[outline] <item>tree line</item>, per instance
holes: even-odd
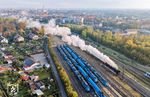
[[[48,43],[49,51],[53,61],[54,61],[54,63],[56,66],[58,72],[63,83],[65,87],[66,92],[68,96],[69,97],[78,97],[78,95],[76,91],[75,92],[72,86],[71,82],[68,75],[63,67],[60,63],[52,47],[51,46],[52,42],[51,44],[51,38],[48,38]]]
[[[86,39],[89,38],[100,44],[102,44],[112,49],[124,54],[125,55],[130,58],[144,65],[150,66],[150,35],[145,35],[139,34],[126,36],[118,33],[113,34],[112,32],[104,32],[96,29],[92,29],[94,28],[90,26],[71,25],[66,25],[64,26],[70,27],[72,32],[79,34],[82,38]]]

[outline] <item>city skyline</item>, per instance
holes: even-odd
[[[44,8],[59,9],[71,9],[69,8],[74,9],[150,9],[149,3],[150,5],[150,0],[123,0],[125,1],[121,0],[37,0],[39,1],[35,0],[0,0],[1,1],[0,6],[0,8],[43,8],[44,5]]]

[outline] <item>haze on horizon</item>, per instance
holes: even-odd
[[[149,3],[150,5],[150,0],[0,0],[0,8],[42,8],[44,4],[44,8],[59,9],[63,8],[64,9],[71,9],[69,8],[74,9],[104,9],[102,8],[107,9],[150,9]]]

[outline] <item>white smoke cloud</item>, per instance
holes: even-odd
[[[59,35],[59,36],[70,35],[71,33],[70,29],[67,27],[60,27],[55,24],[55,20],[53,19],[50,20],[48,24],[43,24],[38,21],[39,20],[35,21],[33,19],[21,18],[17,21],[20,22],[25,22],[27,26],[27,28],[33,28],[34,27],[40,29],[42,25],[43,27],[44,25],[45,33],[46,34]]]
[[[22,18],[21,18],[17,21],[20,22],[25,22],[27,26],[27,28],[33,28],[34,27],[40,29],[43,24],[42,24],[38,21],[34,21],[34,20],[30,18],[31,19],[27,19],[26,17]]]
[[[117,63],[116,65],[108,56],[107,56],[102,53],[97,49],[90,45],[86,45],[84,40],[80,39],[79,36],[73,35],[69,36],[64,36],[63,35],[62,40],[70,45],[73,45],[80,48],[81,49],[90,53],[91,54],[104,62],[109,64],[115,68],[118,69]]]
[[[56,26],[54,19],[50,20],[48,24],[41,24],[37,21],[22,19],[22,20],[20,19],[19,21],[23,21],[26,20],[27,26],[28,27],[32,27],[30,28],[34,27],[39,28],[43,25],[45,29],[45,34],[49,34],[61,36],[63,41],[69,44],[69,45],[73,45],[80,48],[81,49],[88,52],[99,59],[106,63],[110,64],[113,67],[117,69],[118,69],[117,63],[116,65],[109,57],[105,55],[97,49],[90,45],[86,45],[84,40],[80,38],[81,37],[75,35],[71,35],[71,31],[70,29],[66,27],[62,27]]]
[[[50,25],[46,25],[44,26],[45,30],[45,34],[49,34],[63,36],[70,35],[71,33],[70,29],[66,27],[57,27],[59,26],[51,27]]]
[[[66,35],[62,37],[62,40],[70,45],[73,45],[77,47],[80,47],[80,49],[85,50],[86,50],[86,46],[85,48],[86,44],[85,46],[85,41],[79,38],[80,37],[75,35],[67,36]]]

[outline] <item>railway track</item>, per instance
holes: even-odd
[[[130,64],[130,66],[125,64],[125,63],[119,61],[119,60],[112,57],[110,57],[110,58],[118,63],[119,63],[119,64],[123,69],[124,67],[128,69],[125,69],[129,71],[129,72],[133,72],[135,74],[136,72],[136,75],[140,76],[142,78],[141,80],[144,81],[146,85],[147,84],[148,84],[149,80],[150,82],[150,79],[146,78],[144,75],[145,71],[141,70],[140,69],[135,67],[136,66],[131,66]],[[142,79],[143,79],[147,80],[148,82],[146,82],[143,80]],[[150,84],[149,83],[149,85],[150,85]]]
[[[119,65],[121,65],[123,67],[123,65],[128,68],[128,72],[130,70],[130,72],[133,72],[132,74],[135,74],[136,73],[136,75],[140,76],[140,78],[138,77],[138,78],[146,84],[146,85],[150,85],[149,81],[150,82],[150,79],[148,79],[148,78],[144,77],[144,73],[146,72],[134,66],[131,65],[125,65],[126,63],[123,62],[118,59],[116,59],[116,58],[109,56],[112,60],[119,62]],[[91,45],[94,47],[97,48],[98,43],[91,40],[91,42],[88,41],[85,42]],[[122,65],[122,64],[124,64]],[[147,80],[145,81],[145,80]],[[146,82],[146,81],[148,81]],[[143,80],[144,79],[144,80]]]
[[[144,93],[149,93],[146,95],[150,95],[150,93],[147,92],[150,92],[150,88],[149,90],[150,86],[150,82],[149,84],[150,80],[150,79],[146,78],[144,75],[145,71],[142,70],[134,66],[130,65],[125,65],[127,64],[123,62],[118,59],[117,59],[113,57],[109,56],[114,62],[119,63],[119,67],[120,65],[123,69],[124,67],[127,68],[126,71],[133,75],[135,77],[139,80],[143,82],[144,85],[145,83],[145,86],[140,85],[142,86],[137,85],[140,87],[133,86],[131,83],[132,88],[142,94],[143,96],[147,94]],[[96,48],[98,47],[95,45],[98,45],[96,42],[92,41],[91,42],[87,41],[86,42]],[[133,79],[135,81],[139,84],[139,82],[137,82],[137,81]],[[140,92],[140,91],[144,91],[145,92]]]
[[[89,63],[92,63],[92,64],[96,62],[93,62],[93,59],[94,57],[91,56],[85,52],[80,50],[79,50],[79,48],[76,48],[76,47],[72,47],[75,48],[77,53],[79,53],[81,55],[81,54],[84,55],[84,58],[86,58],[87,60],[88,60]],[[112,87],[110,89],[108,89],[111,92],[111,94],[113,94],[114,97],[121,97],[121,94],[117,92],[120,91],[120,88],[119,87],[121,87],[121,86],[116,86],[116,90],[115,90],[115,87]],[[134,82],[134,81],[131,81],[134,82],[134,85],[132,83],[129,83],[129,84],[134,90],[138,91],[140,93],[139,91],[138,88],[141,88],[139,86],[134,86],[134,85],[136,85],[137,83]],[[98,69],[98,68],[102,68],[102,67],[100,67],[99,65],[96,65],[96,69]],[[129,96],[132,97],[133,95],[132,95],[129,93],[129,94],[123,93]],[[117,82],[116,83],[114,82],[114,84],[113,85],[116,85],[117,84]],[[62,42],[60,39],[57,39],[57,40]],[[130,81],[130,79],[126,79],[127,81]],[[100,61],[97,62],[97,64],[99,64]],[[99,70],[99,72],[102,72],[102,70]],[[90,58],[87,59],[87,57],[89,57],[90,56]],[[103,72],[106,72],[105,70]],[[107,74],[104,74],[106,76]],[[112,81],[112,79],[109,80]],[[85,55],[85,53],[87,54]],[[96,58],[94,60],[95,61]],[[135,89],[136,87],[137,89]],[[125,91],[127,91],[125,90]],[[122,95],[124,95],[122,94]],[[60,43],[59,44],[60,44]],[[93,62],[93,63],[92,62]],[[109,72],[110,72],[110,71]],[[112,75],[112,74],[111,74]],[[133,86],[133,87],[132,87]],[[134,88],[133,87],[134,87]],[[119,88],[119,89],[118,89]],[[127,96],[126,97],[127,97]]]
[[[120,95],[119,95],[118,94],[118,93],[117,94],[115,93],[113,93],[115,97],[117,95],[118,96],[117,97],[120,96],[121,94],[121,96],[126,97],[133,97],[133,95],[127,90],[118,82],[111,76],[115,76],[107,72],[111,72],[109,70],[102,68],[104,67],[93,65],[94,68],[98,70],[97,71],[101,72],[102,75],[105,76],[105,77],[113,88],[119,92]],[[79,53],[80,53],[81,56],[86,59],[87,61],[88,60],[88,62],[91,64],[93,63],[89,62],[89,60],[88,59],[90,59],[92,58],[90,57],[94,58],[92,56],[87,58],[88,55],[86,54],[88,53],[81,51],[84,53],[82,53],[80,52],[79,51],[79,49],[78,51],[76,47],[75,49],[77,50],[75,51]],[[97,65],[101,62],[99,60],[95,60],[97,61],[96,63]],[[84,55],[82,54],[85,53],[86,55]],[[109,91],[114,91],[112,90],[111,90]]]
[[[143,96],[145,97],[149,97],[150,93],[150,91],[149,93],[147,89],[146,89],[137,82],[136,82],[132,79],[128,78],[130,77],[124,76],[124,80],[125,79],[127,84],[133,88],[131,89],[133,89],[139,93]],[[99,61],[99,60],[91,55],[90,56],[92,57],[88,58],[90,57],[87,58],[87,56],[90,55],[86,52],[83,52],[87,54],[88,55],[83,55],[85,54],[82,55],[86,57],[83,57],[87,59],[87,60],[93,58],[91,59],[94,59],[95,62],[97,64],[98,64],[100,63],[95,61]],[[77,49],[79,48],[73,48],[78,50],[75,51],[77,51],[81,54],[82,54],[83,51],[81,52],[78,51],[81,51]],[[122,78],[122,76],[117,76],[120,78]],[[94,62],[93,61],[94,60],[92,60],[92,61],[93,63],[90,63],[93,64]],[[136,74],[135,72],[134,74]],[[98,66],[97,65],[97,67],[98,67]],[[142,72],[142,71],[141,70],[141,72]]]
[[[109,90],[114,96],[115,97],[122,97],[113,87],[109,85],[108,91]]]
[[[109,71],[109,70],[102,68],[101,69],[101,73],[104,75],[102,76],[106,75],[109,77],[105,78],[108,80],[110,85],[113,87],[115,87],[113,88],[119,92],[121,96],[126,97],[126,96],[129,97],[135,97],[126,89],[115,79],[114,78],[113,76],[112,78],[112,74],[108,73]],[[108,72],[106,72],[107,70]],[[105,72],[105,73],[104,74],[104,72]]]
[[[57,55],[62,65],[65,69],[67,73],[68,74],[74,88],[78,93],[78,96],[81,97],[94,97],[95,94],[93,90],[89,93],[87,93],[79,82],[77,78],[74,74],[70,68],[64,60],[62,56],[60,55],[59,51],[55,48],[54,48]]]
[[[126,71],[130,73],[135,77],[136,77],[140,80],[144,82],[145,86],[146,84],[146,87],[142,86],[139,82],[136,81],[135,83],[135,80],[130,78],[126,76],[125,75],[125,80],[127,80],[128,85],[130,85],[135,91],[139,92],[142,96],[147,97],[149,97],[150,93],[150,90],[147,86],[149,86],[150,85],[149,81],[150,83],[150,79],[149,79],[145,77],[144,78],[144,74],[145,72],[141,70],[140,69],[135,67],[136,66],[126,65],[125,64],[125,63],[119,60],[112,57],[109,57],[114,61],[115,61],[119,62],[119,66],[126,67],[127,67]],[[89,44],[92,45],[97,48],[96,44],[95,46],[96,42],[90,41],[92,42],[85,41]],[[122,65],[123,64],[125,65]]]
[[[104,93],[105,93],[106,97],[118,97],[115,93],[114,94],[112,90],[111,92],[111,89],[103,86],[100,82],[98,84],[101,88]],[[120,95],[120,97],[121,97],[121,96]]]
[[[56,48],[57,45],[60,45],[65,43],[58,37],[54,36],[53,38],[54,44],[53,42],[53,47],[57,55],[57,56],[61,63],[64,68],[69,76],[69,77],[71,80],[71,82],[74,88],[77,92],[79,95],[79,97],[97,97],[94,95],[96,95],[94,91],[94,90],[91,89],[91,92],[87,93],[79,82],[77,78],[73,73],[70,68],[64,60],[62,56],[61,56],[59,52]]]

